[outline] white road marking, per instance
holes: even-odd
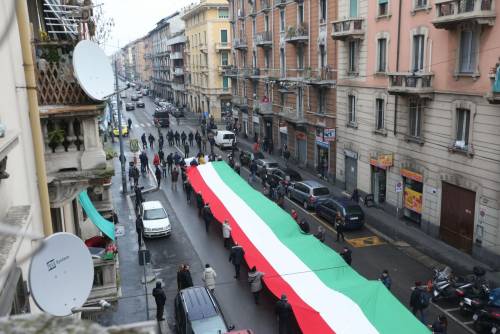
[[[447,315],[447,317],[451,318],[453,320],[459,325],[463,328],[468,332],[472,334],[475,334],[476,332],[467,326],[469,324],[459,320],[458,318],[454,316],[449,312],[448,312],[443,308],[436,304],[432,302],[430,303],[439,310]]]

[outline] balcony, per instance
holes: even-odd
[[[231,43],[227,42],[219,42],[221,43],[216,43],[216,50],[217,52],[224,51],[230,51],[231,49]]]
[[[247,70],[250,72],[249,77],[252,79],[257,80],[261,77],[261,73],[260,68],[252,68]]]
[[[332,30],[331,35],[332,39],[344,41],[349,38],[354,39],[363,39],[365,34],[364,21],[366,20],[363,18],[351,18],[332,22]]]
[[[286,33],[285,40],[290,43],[299,44],[303,44],[308,42],[309,38],[308,31],[308,27],[306,23],[304,23],[294,26],[289,26]]]
[[[271,10],[271,0],[261,0],[260,3],[260,7],[263,12],[267,12]]]
[[[435,9],[436,17],[432,22],[435,27],[439,29],[445,29],[449,30],[456,29],[460,24],[469,22],[481,25],[487,25],[494,26],[496,17],[495,8],[495,0],[436,0],[435,3],[436,11]]]
[[[220,65],[219,64],[218,69],[219,74],[226,76],[231,76],[227,74],[232,71],[233,67],[232,65]]]
[[[238,50],[246,50],[248,47],[247,43],[246,38],[234,38],[233,41],[234,48]]]
[[[199,44],[199,46],[200,52],[204,53],[208,53],[208,48],[207,44]]]
[[[320,86],[325,87],[335,87],[336,84],[335,75],[336,72],[332,69],[328,67],[319,69],[309,70],[306,71],[305,80],[308,84]]]
[[[287,3],[287,0],[274,0],[274,5],[277,7],[285,7]]]
[[[108,301],[114,301],[118,299],[118,287],[119,289],[117,278],[117,259],[112,259],[108,260],[102,259],[93,259],[94,267],[94,280],[92,289],[88,298],[84,306],[88,306],[96,304],[101,300],[104,299]]]
[[[388,90],[389,94],[396,95],[415,95],[421,98],[428,98],[432,99],[434,90],[432,85],[433,73],[389,73],[389,85]]]
[[[254,73],[254,69],[248,68],[240,68],[238,72],[239,76],[243,78],[250,78]]]
[[[272,46],[272,32],[270,31],[266,31],[256,34],[255,38],[255,42],[256,46],[271,48]]]
[[[180,83],[172,82],[171,86],[174,91],[184,91],[185,89],[185,85],[182,83]]]
[[[221,70],[221,67],[224,72],[224,75],[228,77],[235,78],[238,76],[238,68],[234,67],[236,66],[228,65],[223,65],[219,67]]]
[[[497,65],[497,67],[493,68],[490,76],[491,78],[491,91],[486,94],[486,98],[489,102],[491,104],[500,104],[500,65]]]
[[[272,115],[273,113],[273,107],[271,102],[268,102],[254,101],[254,111],[261,115]]]
[[[172,52],[170,55],[170,59],[176,60],[180,60],[183,59],[183,53],[179,51],[175,51],[177,52]]]
[[[300,111],[295,108],[289,107],[282,107],[282,108],[278,115],[283,118],[289,122],[297,124],[302,124],[306,123],[306,121],[304,117],[303,111]]]
[[[233,95],[231,99],[231,103],[235,106],[239,108],[241,110],[248,110],[248,100],[246,97],[235,95]]]
[[[175,67],[174,70],[174,76],[183,76],[184,74],[184,69],[181,67]]]

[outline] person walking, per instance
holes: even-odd
[[[128,132],[130,132],[132,127],[132,122],[131,118],[128,118],[127,122],[128,126]]]
[[[157,184],[157,189],[160,189],[161,180],[162,176],[162,173],[159,167],[157,166],[156,165],[155,173]]]
[[[185,142],[184,144],[184,148],[185,156],[183,157],[188,158],[189,156],[189,146],[187,142]]]
[[[257,170],[257,165],[255,159],[251,161],[249,169],[250,169],[250,174],[249,181],[254,183]]]
[[[159,150],[162,151],[164,143],[164,138],[162,134],[160,133],[158,140],[158,142]]]
[[[138,245],[139,249],[141,248],[142,244],[142,239],[144,228],[142,217],[140,213],[137,215],[136,222],[136,230],[138,239]]]
[[[189,181],[190,180],[186,180],[184,187],[186,194],[186,199],[188,204],[192,203],[191,202],[192,186]]]
[[[206,150],[207,139],[204,135],[201,140],[202,146],[201,152],[202,150],[202,152],[206,152],[207,148]]]
[[[150,149],[154,149],[154,145],[155,139],[153,135],[151,134],[149,134],[148,139],[150,145]]]
[[[175,145],[179,146],[180,144],[180,135],[177,130],[176,132],[175,130],[174,137],[175,141]]]
[[[142,191],[143,187],[134,186],[135,200],[135,208],[137,212],[141,212],[139,211],[143,201]]]
[[[384,270],[383,270],[381,275],[379,279],[384,285],[389,290],[391,290],[392,282],[392,278],[391,278],[387,269],[386,269]]]
[[[259,303],[260,292],[262,289],[262,277],[265,275],[261,272],[257,270],[255,266],[253,266],[249,272],[248,275],[248,282],[250,285],[250,289],[253,295],[255,304],[258,305]]]
[[[182,264],[179,269],[177,273],[177,279],[178,289],[179,291],[183,289],[188,288],[193,286],[193,283],[190,271],[189,270],[189,266],[186,264]]]
[[[160,165],[160,159],[159,154],[155,153],[153,160],[153,164],[156,168],[157,167]]]
[[[205,223],[206,231],[208,234],[210,224],[213,218],[213,214],[210,207],[209,203],[207,202],[203,208],[202,211],[202,217]]]
[[[187,137],[186,133],[183,131],[182,131],[181,135],[180,139],[181,137],[181,142],[183,146],[185,145]]]
[[[177,167],[174,167],[171,173],[172,189],[172,190],[177,191],[177,185],[179,174]]]
[[[344,247],[340,253],[341,256],[348,265],[351,265],[352,261],[352,252],[348,247]]]
[[[146,150],[147,148],[147,144],[146,135],[144,132],[141,136],[141,140],[143,148],[143,150]]]
[[[343,242],[344,240],[345,242],[344,229],[344,225],[345,223],[343,218],[342,217],[340,212],[338,211],[337,211],[335,219],[335,224],[337,235],[337,241],[338,243],[341,238]]]
[[[436,321],[430,326],[433,334],[447,334],[447,332],[448,322],[446,317],[444,314],[440,314],[442,315],[439,315]]]
[[[168,173],[171,174],[172,170],[173,162],[174,164],[173,158],[173,154],[171,153],[170,152],[166,159],[168,167]]]
[[[166,302],[166,295],[163,289],[162,290],[162,286],[161,282],[157,281],[156,283],[156,287],[152,290],[152,296],[154,297],[156,305],[156,317],[157,321],[161,321],[165,320],[163,316],[165,304]]]
[[[223,223],[222,228],[224,244],[224,248],[229,249],[230,244],[230,240],[231,234],[232,229],[227,219],[225,219]]]
[[[286,294],[282,294],[281,298],[276,304],[275,308],[275,312],[277,316],[278,322],[279,334],[291,334],[292,311],[291,305],[288,302]]]
[[[140,174],[139,170],[135,165],[133,168],[133,176],[134,186],[136,187],[138,186],[138,182]]]
[[[214,269],[207,263],[203,272],[202,277],[202,281],[205,283],[205,287],[211,291],[213,293],[215,289],[216,282],[215,281],[217,275]]]
[[[192,132],[190,130],[190,132],[188,136],[189,146],[193,147],[191,146],[193,146],[194,136]]]
[[[416,317],[418,315],[422,323],[426,324],[425,318],[425,310],[428,306],[430,301],[430,297],[425,290],[425,285],[424,287],[421,281],[416,281],[413,290],[410,297],[410,305],[412,312]]]
[[[167,162],[164,160],[162,160],[161,166],[162,172],[162,176],[165,180],[167,176]]]
[[[196,194],[196,203],[198,211],[198,216],[201,216],[203,207],[204,207],[204,202],[203,200],[201,191]]]
[[[317,238],[317,239],[323,243],[325,242],[325,231],[324,227],[320,225],[319,227],[318,225],[317,233],[313,235]]]
[[[236,241],[235,244],[231,249],[229,260],[233,265],[235,269],[235,274],[234,278],[239,280],[240,274],[240,268],[241,264],[243,261],[245,252],[242,246],[240,246]]]

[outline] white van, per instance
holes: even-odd
[[[214,137],[215,143],[215,144],[221,148],[224,148],[231,147],[233,143],[233,141],[237,141],[234,133],[230,131],[224,130],[217,130]]]

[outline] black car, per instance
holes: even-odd
[[[139,108],[143,108],[145,107],[145,103],[141,100],[136,102],[136,107]]]
[[[162,111],[158,112],[158,111],[153,114],[155,124],[159,124],[159,126],[164,127],[169,127],[169,116],[168,112]]]
[[[177,118],[182,117],[186,116],[184,114],[184,110],[182,109],[175,109],[172,111],[172,115]]]
[[[290,168],[286,168],[282,169],[278,168],[278,169],[273,170],[269,173],[268,177],[268,181],[271,182],[272,180],[276,182],[276,183],[280,183],[281,181],[285,181],[286,183],[290,182],[291,183],[302,181],[302,178],[300,174],[296,171]]]
[[[316,206],[316,211],[317,215],[325,219],[325,220],[333,225],[335,223],[335,219],[337,211],[340,212],[341,216],[345,221],[345,229],[352,230],[356,229],[360,229],[363,225],[365,216],[363,211],[361,207],[355,202],[349,199],[340,198],[328,198],[319,201]]]
[[[264,154],[261,152],[253,153],[249,151],[245,151],[243,149],[240,153],[240,158],[239,156],[240,162],[240,163],[242,166],[246,166],[250,165],[251,161],[255,159],[265,159]]]
[[[135,107],[133,103],[126,103],[126,111],[136,110],[135,109]]]

